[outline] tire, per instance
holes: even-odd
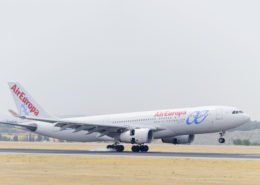
[[[145,148],[144,149],[144,145],[139,146],[140,148],[140,152],[144,152]]]
[[[124,146],[122,145],[117,145],[116,147],[116,151],[119,152],[123,152],[124,150]]]
[[[143,148],[143,152],[148,152],[149,148],[147,145],[144,145]]]
[[[141,145],[140,147],[140,151],[143,152],[147,152],[149,149],[150,148],[146,145]]]
[[[133,146],[132,147],[132,152],[136,152],[136,153],[140,151],[140,147],[135,145]]]
[[[225,143],[225,139],[223,138],[219,138],[219,143],[221,144]]]

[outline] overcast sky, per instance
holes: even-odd
[[[86,115],[103,114],[160,109],[208,105],[227,105],[239,107],[251,115],[253,119],[260,120],[260,26],[259,22],[260,14],[260,1],[221,0],[217,1],[187,0],[183,1],[163,0],[131,0],[127,1],[123,0],[46,0],[42,1],[32,0],[0,0],[0,114],[8,114],[7,109],[11,108],[16,109],[7,85],[7,81],[19,81],[38,101],[49,112],[55,115]]]

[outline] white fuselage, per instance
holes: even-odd
[[[213,133],[223,131],[237,127],[249,121],[249,116],[233,107],[219,106],[210,106],[206,107],[202,107],[178,109],[141,112],[119,114],[96,116],[83,117],[63,119],[70,121],[80,121],[97,125],[101,124],[104,125],[106,124],[118,126],[126,126],[130,128],[144,128],[157,129],[153,136],[156,139],[171,137],[182,135]],[[40,122],[36,122],[37,128],[36,133],[46,136],[64,140],[85,142],[104,141],[114,141],[116,138],[105,136],[100,136],[100,133],[95,132],[90,134],[83,130],[76,133],[73,129],[68,129],[62,130],[51,123]]]

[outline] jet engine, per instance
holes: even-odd
[[[121,134],[119,138],[120,141],[126,143],[138,144],[151,143],[153,139],[153,131],[149,129],[141,128],[142,129],[137,129],[129,130]]]
[[[162,142],[165,143],[177,144],[189,144],[193,142],[195,137],[194,135],[182,135],[184,136],[180,136],[172,137],[162,138]]]

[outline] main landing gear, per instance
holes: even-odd
[[[133,150],[131,151],[137,153],[140,152],[148,152],[149,148],[147,145],[133,145],[131,149]],[[122,145],[120,145],[116,143],[112,145],[108,145],[107,148],[108,149],[115,150],[117,152],[123,152],[124,150],[124,146]]]
[[[116,152],[123,152],[124,150],[124,146],[123,145],[119,145],[115,144],[113,145],[108,145],[107,148],[108,149],[116,150]]]
[[[148,152],[149,148],[147,145],[133,145],[132,148],[132,152],[137,152],[135,153],[140,152]]]
[[[220,138],[219,138],[218,142],[221,144],[225,143],[225,138],[224,137],[225,131],[222,131],[218,134],[220,134]]]

